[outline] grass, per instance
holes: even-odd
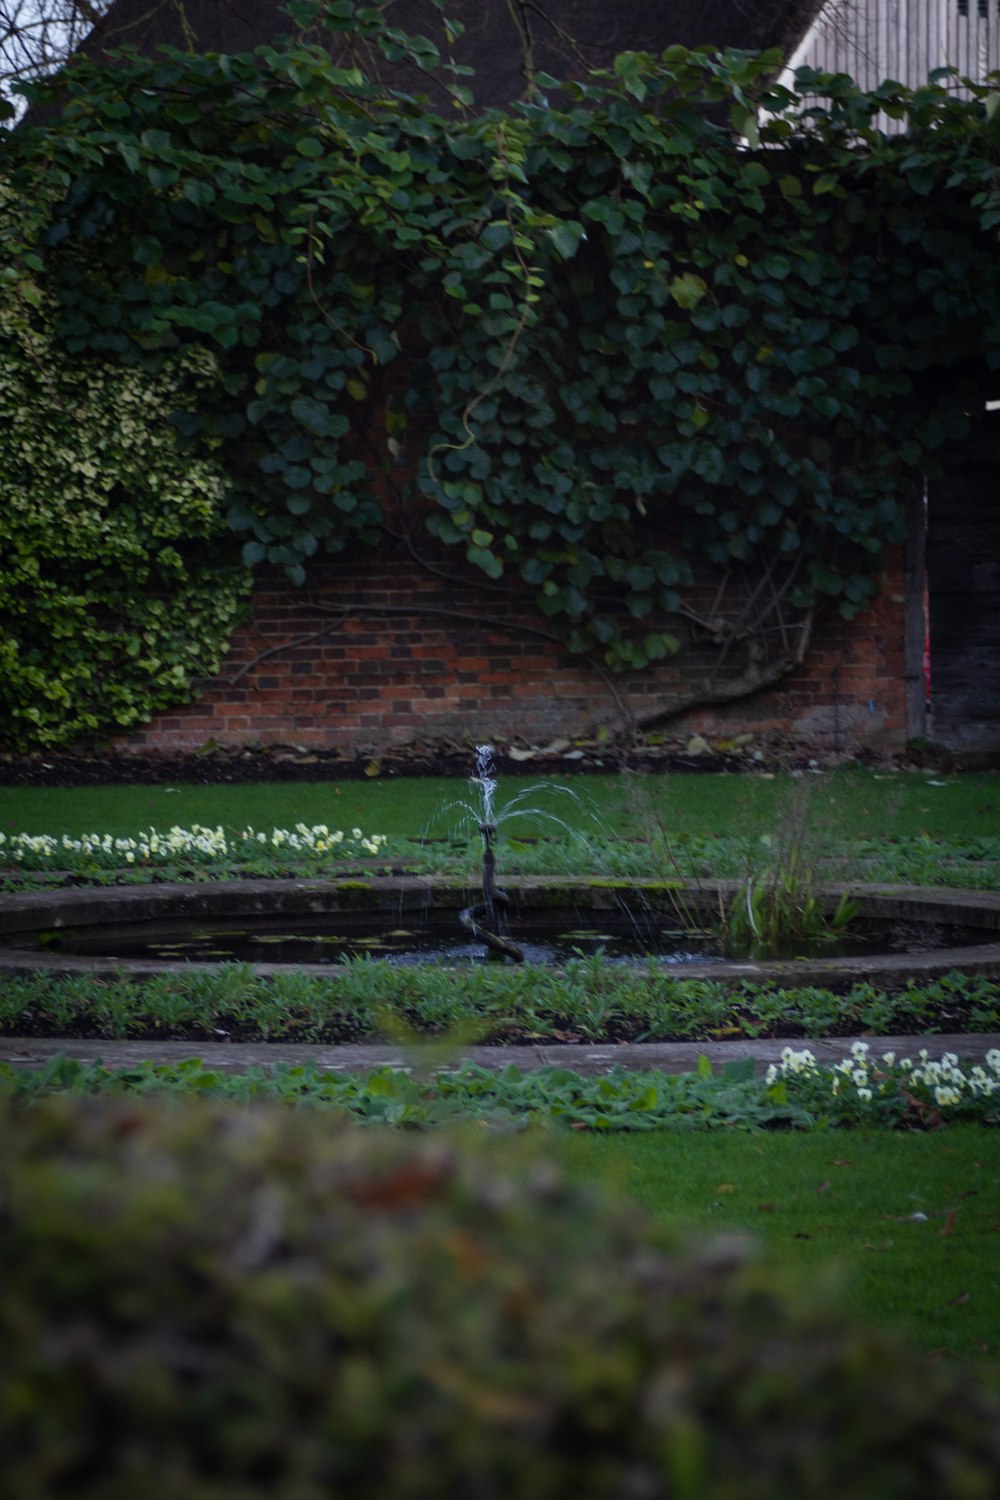
[[[443,837],[454,831],[461,817],[452,804],[476,799],[464,780],[426,778],[364,781],[238,785],[119,786],[86,788],[0,787],[0,831],[80,835],[93,831],[133,837],[150,826],[224,825],[227,829],[289,827],[300,821],[363,829],[395,838]],[[765,832],[780,817],[782,800],[799,778],[690,774],[667,775],[582,775],[553,781],[525,801],[586,834],[618,833],[633,837],[648,832],[651,815],[674,835],[708,837]],[[813,789],[816,805],[845,836],[868,834],[884,839],[924,836],[956,840],[1000,834],[1000,774],[937,776],[930,772],[875,772],[853,768],[804,778]],[[539,784],[536,778],[501,775],[499,809]],[[505,834],[539,833],[538,821],[528,814],[507,824]]]
[[[606,1137],[585,1133],[554,1147],[582,1177],[610,1177],[657,1218],[698,1231],[752,1233],[772,1251],[783,1275],[820,1284],[839,1279],[849,1312],[875,1325],[898,1330],[932,1353],[978,1363],[995,1379],[1000,1368],[1000,1135],[981,1126],[951,1123],[943,1131],[897,1134],[866,1125],[838,1131],[743,1133],[662,1131]],[[1000,842],[1000,776],[881,773],[853,769],[807,778],[712,775],[572,777],[561,791],[532,791],[525,801],[591,836],[605,852],[637,839],[636,866],[669,856],[662,839],[688,840],[690,858],[733,867],[751,842],[779,826],[788,798],[808,790],[814,821],[861,848],[870,878],[995,885]],[[471,800],[466,782],[427,779],[303,784],[92,788],[0,788],[0,832],[81,836],[96,831],[132,838],[151,826],[291,828],[301,821],[388,835],[410,864],[467,865],[476,845],[467,815],[464,842],[421,845],[419,839],[448,840],[461,830],[461,802]],[[570,1015],[569,1000],[540,994],[553,980],[517,974],[521,1020],[543,1034],[570,1024],[596,1039],[608,1021],[607,997],[585,983]],[[877,994],[852,1002],[816,993],[799,997],[810,1033],[818,1036],[838,1021],[861,1025],[903,1016]],[[534,812],[504,823],[504,867],[546,863],[526,842],[545,829],[571,858],[586,858],[581,845]],[[677,996],[676,1030],[688,1035],[721,1034],[733,1005],[707,988],[704,996]],[[301,993],[271,996],[271,1035],[287,1035],[297,1018],[322,1026],[329,1004],[300,985]],[[441,979],[436,994],[412,998],[402,1009],[411,1025],[423,1005],[446,1030],[462,1020],[466,999]],[[197,1022],[246,998],[245,980],[236,995],[159,993],[182,1020]],[[781,1021],[781,996],[744,997],[737,1034],[752,1035],[768,1006]],[[128,986],[105,986],[105,1027],[127,1026]],[[94,996],[68,981],[29,1002],[92,1005]],[[377,1003],[374,966],[359,970],[354,1019]],[[531,778],[502,776],[499,809],[536,784]],[[610,1010],[643,1009],[643,997],[615,995]],[[997,1010],[993,990],[981,999],[985,1026]]]
[[[521,777],[502,777],[497,803],[501,874],[561,874],[672,880],[700,875],[742,879],[774,862],[789,829],[815,851],[817,876],[994,888],[1000,879],[1000,775],[936,777],[925,772],[884,774],[853,769],[815,775],[584,776],[540,783]],[[138,880],[155,868],[186,879],[194,867],[210,868],[213,876],[342,873],[349,841],[325,854],[235,837],[249,826],[265,839],[273,831],[327,825],[330,830],[360,830],[386,839],[379,863],[389,868],[477,878],[479,794],[467,781],[425,779],[305,784],[86,788],[0,788],[0,840],[23,835],[76,839],[95,834],[135,841],[151,829],[224,829],[223,855],[160,855],[144,864],[141,854],[67,858],[62,848],[20,863],[8,856],[6,879],[27,879],[29,870],[69,869],[82,877]]]
[[[927,1351],[983,1364],[1000,1381],[1000,1136],[974,1125],[954,1125],[943,1131],[901,1135],[879,1130],[768,1134],[766,1139],[723,1132],[680,1135],[668,1132],[637,1136],[580,1136],[564,1149],[571,1170],[586,1179],[604,1178],[635,1198],[659,1221],[705,1233],[750,1233],[762,1241],[790,1277],[837,1284],[848,1312],[876,1326],[896,1329]]]

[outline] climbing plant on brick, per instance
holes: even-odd
[[[23,274],[20,284],[0,279],[0,473],[4,482],[0,512],[0,741],[16,749],[57,744],[139,724],[155,711],[189,699],[194,681],[219,664],[249,579],[218,512],[227,487],[223,471],[208,457],[181,454],[168,417],[184,392],[213,388],[216,370],[207,351],[181,350],[152,377],[105,359],[67,362],[54,342],[51,327],[54,311],[47,297]],[[0,197],[0,244],[10,218]]]
[[[377,475],[407,455],[408,477],[390,476],[403,505],[495,585],[526,584],[566,645],[615,669],[644,667],[694,639],[712,643],[739,691],[757,686],[801,660],[815,608],[833,606],[849,617],[873,598],[886,545],[902,539],[905,502],[942,447],[966,430],[970,368],[1000,367],[1000,125],[996,81],[957,99],[945,77],[912,92],[890,84],[866,96],[847,80],[800,73],[797,94],[773,86],[777,54],[622,54],[612,70],[565,83],[539,75],[526,99],[503,111],[474,109],[470,82],[451,72],[432,41],[391,31],[379,11],[343,0],[290,4],[290,39],[250,55],[125,58],[111,68],[82,60],[58,83],[33,89],[51,122],[15,132],[5,145],[9,178],[27,192],[42,172],[51,186],[41,249],[66,357],[113,359],[152,376],[184,349],[210,349],[219,374],[213,391],[192,393],[173,420],[195,454],[208,445],[225,460],[233,500],[226,514],[249,566],[269,560],[300,582],[317,552],[377,541],[384,521]],[[448,81],[447,109],[364,72],[361,42],[393,61],[404,55]],[[909,132],[891,137],[874,127],[879,113],[905,118]],[[719,581],[713,595],[690,588],[707,566]]]

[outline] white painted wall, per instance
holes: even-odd
[[[915,88],[925,82],[931,70],[949,65],[958,69],[960,75],[981,82],[989,72],[1000,69],[1000,0],[828,0],[792,55],[780,81],[790,85],[795,68],[805,66],[849,74],[867,91],[889,78]],[[899,129],[892,121],[885,121],[885,129]],[[956,83],[958,93],[966,92]]]

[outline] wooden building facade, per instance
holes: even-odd
[[[789,79],[798,67],[809,66],[829,73],[847,73],[866,91],[889,79],[914,87],[923,84],[934,70],[947,67],[956,69],[959,76],[979,81],[1000,67],[1000,0],[826,0],[790,55],[783,80]],[[899,123],[884,118],[880,123],[887,130],[900,129]],[[956,91],[966,92],[956,80]]]

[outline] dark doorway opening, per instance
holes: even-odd
[[[960,752],[1000,751],[1000,402],[990,402],[975,421],[968,441],[948,459],[945,476],[929,483],[926,510],[926,600],[930,695],[924,735],[933,742]]]

